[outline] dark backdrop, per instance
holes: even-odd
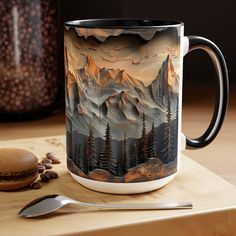
[[[127,18],[131,17],[138,18],[149,18],[174,19],[183,21],[185,24],[185,35],[195,34],[209,38],[217,44],[224,54],[228,65],[231,85],[236,85],[233,75],[236,74],[236,66],[233,58],[236,54],[235,40],[236,32],[236,22],[234,17],[236,8],[235,0],[227,0],[223,1],[211,0],[200,0],[196,1],[184,0],[175,1],[153,0],[92,0],[83,1],[73,0],[62,0],[62,17],[63,21],[75,19],[92,18],[97,18],[122,17]],[[200,51],[196,51],[185,57],[184,64],[184,82],[185,86],[191,85],[204,84],[208,87],[214,87],[214,80],[215,76],[213,68],[207,54]]]

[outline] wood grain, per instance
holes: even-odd
[[[159,190],[144,194],[130,195],[123,195],[123,196],[99,193],[86,189],[73,180],[66,169],[65,164],[65,136],[55,136],[57,137],[36,138],[21,140],[1,141],[0,147],[18,147],[25,148],[33,152],[41,159],[47,151],[53,151],[61,159],[62,164],[54,166],[54,170],[58,171],[60,176],[59,179],[54,180],[44,186],[39,190],[33,190],[25,189],[14,192],[0,192],[0,235],[108,235],[166,235],[230,235],[236,235],[236,187],[235,187],[221,178],[183,155],[181,166],[181,170],[175,179],[166,186]],[[79,200],[101,203],[123,202],[121,203],[189,201],[193,202],[194,208],[190,210],[150,211],[99,211],[88,209],[79,209],[79,211],[68,212],[63,209],[59,212],[48,216],[35,219],[26,219],[20,218],[16,215],[24,205],[35,198],[39,197],[47,194],[63,194]]]

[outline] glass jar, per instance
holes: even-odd
[[[64,83],[61,74],[59,70],[60,66],[60,42],[59,21],[58,6],[59,0],[0,0],[0,14],[1,18],[0,25],[0,120],[14,120],[36,118],[58,111],[62,106],[64,98],[63,89]]]

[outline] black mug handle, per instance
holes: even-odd
[[[188,53],[196,49],[200,49],[206,51],[210,57],[215,67],[217,74],[217,78],[218,84],[217,93],[214,111],[210,124],[206,131],[199,138],[193,139],[186,137],[186,148],[189,149],[201,148],[206,146],[214,140],[218,133],[222,125],[226,112],[228,103],[229,91],[229,83],[227,66],[223,55],[219,48],[211,41],[205,38],[197,36],[187,36],[189,44]]]

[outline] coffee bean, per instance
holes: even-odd
[[[52,107],[58,100],[60,79],[59,74],[59,31],[57,5],[60,0],[46,0],[30,1],[14,0],[0,1],[0,71],[0,113],[21,113],[32,112],[46,108]]]
[[[62,162],[58,159],[53,159],[52,162],[52,164],[60,164]]]
[[[48,183],[50,180],[50,176],[48,174],[44,174],[44,173],[40,175],[41,181],[45,183]]]
[[[52,165],[49,163],[42,163],[42,165],[44,165],[46,169],[52,169]]]
[[[39,183],[38,181],[33,183],[32,182],[31,187],[33,189],[40,189],[41,187],[40,181]]]
[[[49,153],[46,153],[46,157],[49,159],[51,159],[51,160],[56,158],[56,157],[55,153],[51,152],[47,152]]]
[[[37,169],[38,167],[38,173],[43,173],[46,169],[46,167],[44,165],[40,164],[39,163]]]
[[[47,163],[52,164],[52,160],[47,158],[44,158],[42,161],[42,163]]]
[[[52,160],[52,164],[60,164],[61,163],[59,159],[56,157],[55,153],[51,152],[47,152],[49,153],[46,153],[46,157],[51,160]]]
[[[51,179],[55,179],[58,178],[58,173],[54,171],[47,171],[44,173],[49,175]]]

